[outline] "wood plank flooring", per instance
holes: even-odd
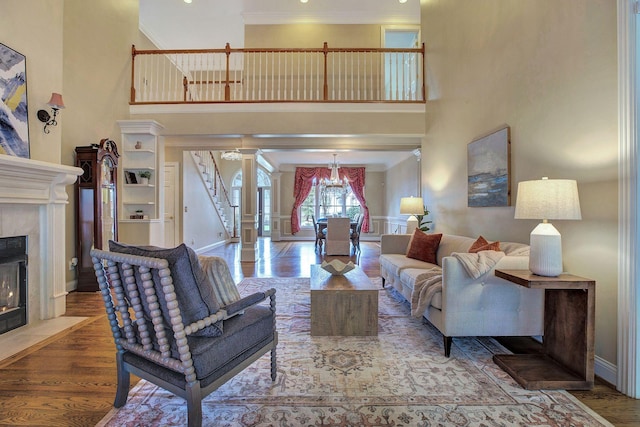
[[[68,295],[66,316],[88,316],[87,320],[7,359],[0,361],[0,426],[48,426],[83,427],[95,425],[112,407],[116,386],[115,349],[99,293],[82,293],[74,292]],[[321,263],[323,257],[314,252],[313,242],[271,242],[267,239],[260,239],[258,245],[259,258],[256,263],[240,263],[239,244],[229,244],[206,253],[225,258],[230,266],[235,280],[239,281],[245,277],[309,277],[310,264]],[[640,401],[626,397],[598,380],[593,391],[572,393],[616,426],[640,426]],[[379,276],[379,243],[361,242],[362,252],[359,256],[341,257],[330,257],[357,262],[369,277]],[[132,387],[138,381],[132,378]]]

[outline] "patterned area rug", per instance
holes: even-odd
[[[610,426],[610,424],[564,391],[526,391],[492,362],[492,354],[506,351],[496,341],[486,338],[455,338],[450,359],[443,356],[442,335],[434,328],[410,317],[408,304],[392,290],[381,288],[379,303],[379,335],[375,337],[310,337],[309,279],[250,279],[239,283],[241,295],[272,287],[276,287],[279,338],[277,380],[273,384],[270,379],[269,356],[265,356],[203,400],[203,426],[276,426],[283,427],[306,426],[340,427],[419,426]],[[187,424],[186,405],[183,400],[143,380],[130,392],[127,404],[118,410],[112,410],[97,426],[175,426]]]

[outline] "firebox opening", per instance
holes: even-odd
[[[0,238],[0,334],[7,332],[27,324],[27,262],[28,258],[27,251],[27,236],[18,236]]]

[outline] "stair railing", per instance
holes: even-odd
[[[426,99],[424,58],[425,46],[417,48],[330,48],[325,41],[323,48],[252,48],[232,49],[227,42],[224,49],[152,50],[138,50],[132,45],[132,59],[130,104],[136,104],[303,102],[374,102],[397,103],[424,103]]]
[[[236,210],[238,206],[232,204],[229,194],[213,154],[211,151],[203,150],[193,152],[200,160],[200,164],[203,169],[203,172],[206,176],[206,180],[209,184],[209,191],[212,196],[218,212],[225,223],[225,227],[230,237],[237,238],[238,234],[236,216]],[[232,224],[228,224],[227,219],[233,214],[233,220]]]

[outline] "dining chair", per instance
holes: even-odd
[[[356,225],[355,229],[352,229],[351,234],[351,241],[353,249],[354,254],[356,253],[360,253],[360,245],[359,245],[362,226],[364,219],[364,214],[358,214],[356,217]]]
[[[323,243],[325,240],[325,233],[321,231],[320,230],[317,222],[315,218],[315,215],[312,215],[312,219],[314,228],[315,240],[315,247],[316,251],[322,252]]]
[[[350,224],[351,220],[347,217],[342,218],[328,218],[325,251],[326,255],[350,255],[350,232],[351,228]]]

